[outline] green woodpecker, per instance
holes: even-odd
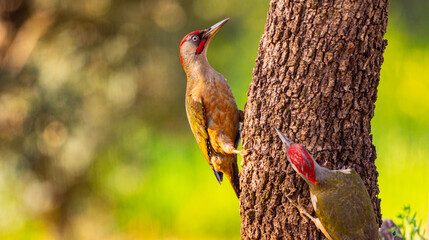
[[[187,77],[186,98],[186,112],[191,129],[195,137],[201,151],[214,172],[217,179],[221,184],[223,177],[223,173],[228,178],[238,198],[240,193],[239,180],[239,174],[236,154],[247,154],[246,150],[238,151],[237,148],[240,138],[240,120],[243,114],[237,107],[233,94],[224,76],[214,70],[210,65],[206,56],[209,44],[215,34],[230,18],[226,18],[207,29],[191,32],[184,37],[180,44],[180,58],[182,65]]]
[[[312,220],[328,239],[333,240],[374,240],[379,239],[378,228],[370,199],[363,182],[359,176],[353,169],[335,170],[330,170],[318,165],[303,146],[292,142],[288,139],[276,128],[275,128],[282,141],[287,147],[287,157],[293,168],[305,181],[309,186],[312,204],[318,218],[313,217],[301,206],[287,199],[300,211],[301,215],[305,215]]]

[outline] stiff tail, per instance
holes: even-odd
[[[240,142],[241,138],[241,134],[243,126],[243,124],[241,123],[239,123],[239,127],[236,138],[235,139],[234,143],[234,147],[237,148]]]
[[[228,155],[217,155],[211,160],[215,162],[213,163],[219,163],[212,165],[212,167],[213,171],[219,183],[221,183],[223,178],[224,174],[231,184],[232,187],[238,198],[240,194],[240,187],[239,172],[237,162],[237,156],[234,154],[230,154]],[[216,171],[217,168],[220,171]],[[215,168],[214,166],[216,166],[216,170]]]
[[[236,194],[237,198],[239,198],[241,192],[240,185],[239,172],[237,163],[236,161],[232,163],[232,167],[233,173],[231,177],[230,182]]]

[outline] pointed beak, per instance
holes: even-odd
[[[274,127],[276,131],[283,143],[287,145],[288,148],[292,143],[292,141],[285,136],[283,134],[280,130],[275,127]]]
[[[204,37],[211,39],[216,33],[230,18],[227,18],[215,24],[209,28],[205,30],[205,32],[203,36]]]

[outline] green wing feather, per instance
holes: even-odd
[[[186,106],[187,114],[190,126],[200,149],[204,156],[207,162],[211,165],[210,158],[211,153],[211,149],[208,132],[207,130],[206,117],[205,109],[202,101],[196,101],[189,97]]]
[[[205,109],[201,99],[198,99],[201,101],[196,101],[191,98],[193,97],[188,97],[186,108],[188,119],[193,133],[199,147],[204,156],[204,157],[211,167],[219,183],[221,183],[223,179],[223,172],[217,172],[214,168],[210,160],[213,154],[211,146],[207,129],[207,121]]]
[[[345,174],[340,171],[332,171],[334,173],[330,179],[326,179],[325,186],[318,188],[311,187],[312,194],[318,194],[316,214],[328,232],[334,240],[339,239],[377,239],[378,233],[378,226],[376,224],[371,202],[365,187],[358,174],[353,169],[349,174]]]

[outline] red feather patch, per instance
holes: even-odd
[[[206,42],[208,40],[205,38],[203,39],[202,39],[196,51],[196,54],[200,54],[203,50]]]
[[[314,161],[311,157],[307,151],[302,145],[298,144],[294,144],[289,147],[287,153],[292,163],[298,171],[302,174],[307,177],[307,179],[317,185],[318,184],[316,179],[314,165]]]

